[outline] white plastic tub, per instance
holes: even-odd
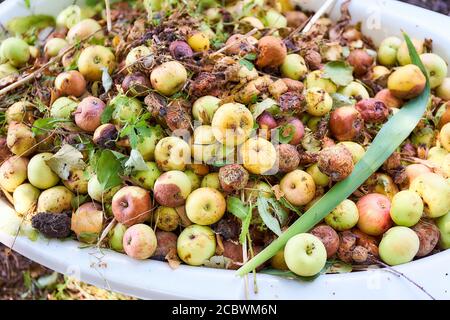
[[[78,242],[50,240],[39,238],[35,243],[20,235],[14,242],[14,250],[50,268],[62,273],[76,276],[87,283],[142,298],[160,299],[169,298],[218,299],[243,299],[247,297],[251,299],[425,299],[429,297],[408,281],[386,270],[381,269],[337,275],[324,275],[311,282],[301,282],[261,274],[257,275],[258,295],[253,292],[253,276],[249,276],[249,290],[245,289],[244,279],[236,277],[233,271],[184,266],[172,271],[166,263],[154,261],[136,261],[124,255],[107,250],[99,250],[94,248],[80,249]],[[450,27],[450,18],[442,15],[394,1],[382,0],[353,0],[350,9],[354,20],[363,22],[364,32],[372,37],[376,43],[388,35],[401,35],[401,30],[407,31],[411,36],[421,38],[425,37],[434,39],[434,51],[450,62],[450,39],[447,32]],[[395,268],[422,286],[436,299],[450,299],[450,250]],[[10,235],[19,222],[13,210],[4,202],[0,202],[0,241],[9,246],[13,244],[14,238]],[[12,17],[29,14],[30,10],[25,7],[23,0],[8,0],[0,5],[0,22],[4,23]],[[72,0],[31,0],[32,12],[54,14],[73,2]],[[299,1],[307,9],[316,10],[325,0]],[[332,13],[333,18],[339,17],[339,6],[342,1],[338,1]]]

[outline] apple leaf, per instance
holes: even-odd
[[[103,111],[101,115],[101,123],[104,124],[109,123],[112,118],[112,115],[114,111],[114,107],[112,105],[108,104],[108,105]]]
[[[108,93],[111,88],[113,84],[113,81],[109,73],[108,68],[104,67],[101,68],[102,72],[102,85],[105,91],[105,93]]]
[[[280,236],[282,233],[279,221],[274,217],[272,215],[269,205],[269,203],[266,198],[262,196],[258,196],[257,200],[257,204],[258,212],[265,225],[273,232],[277,235]]]
[[[231,196],[230,195],[227,199],[227,210],[241,220],[245,220],[246,217],[248,212],[248,209],[239,198]]]
[[[62,179],[66,180],[68,179],[72,170],[80,169],[84,169],[86,167],[86,163],[83,160],[83,154],[79,150],[68,144],[66,144],[61,147],[59,151],[50,158],[44,162]]]
[[[256,120],[264,111],[273,107],[274,106],[278,106],[278,104],[275,100],[270,98],[267,98],[262,101],[256,104],[256,106],[253,112],[253,118]]]
[[[122,180],[119,174],[122,170],[121,161],[109,150],[103,150],[100,155],[96,163],[96,171],[98,180],[104,190],[107,190],[111,188],[121,184]]]
[[[324,71],[323,78],[329,79],[339,86],[345,86],[352,82],[354,78],[353,77],[353,68],[344,61],[334,61],[328,62],[325,66]]]
[[[132,149],[130,153],[130,157],[128,159],[124,164],[125,174],[129,174],[135,171],[144,171],[148,170],[148,168],[141,154],[138,150],[134,149]]]
[[[240,58],[239,63],[241,66],[245,66],[249,71],[251,71],[255,68],[254,67],[253,63],[245,59],[241,59]]]

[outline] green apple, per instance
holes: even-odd
[[[191,160],[191,149],[188,143],[182,139],[174,136],[162,138],[157,144],[155,150],[155,158],[156,162],[160,168],[164,171],[175,170],[184,170]]]
[[[0,64],[0,79],[13,75],[18,74],[18,70],[13,66],[9,63],[2,63],[4,64]]]
[[[44,47],[44,51],[47,56],[50,57],[54,57],[58,55],[62,49],[66,48],[69,44],[65,39],[59,38],[52,38],[47,41]]]
[[[220,184],[219,175],[217,172],[212,172],[214,173],[210,173],[204,176],[201,183],[201,187],[208,187],[213,188],[217,190],[220,190],[221,188]]]
[[[424,203],[425,215],[430,218],[436,218],[445,215],[449,212],[450,204],[450,185],[446,179],[435,173],[424,173],[415,178],[411,183],[408,190],[414,191],[420,195]]]
[[[56,19],[56,22],[58,26],[63,27],[70,28],[80,21],[81,21],[82,17],[82,12],[81,8],[77,5],[70,5],[67,7],[59,13]]]
[[[397,37],[388,37],[382,41],[379,47],[378,52],[377,58],[379,63],[385,66],[394,66],[397,62],[397,53],[402,43],[401,39]]]
[[[420,55],[420,58],[426,69],[429,77],[430,85],[432,89],[439,87],[443,83],[448,71],[447,63],[439,56],[435,54],[431,53],[425,53]]]
[[[161,172],[155,162],[146,162],[147,170],[137,171],[133,172],[131,176],[131,178],[132,182],[148,190],[153,190],[153,189],[155,182],[161,174]]]
[[[330,95],[326,91],[321,88],[317,87],[311,87],[306,90],[305,95],[306,104],[307,108],[307,112],[311,115],[316,116],[323,116],[329,113],[332,109],[333,101]]]
[[[74,196],[72,192],[63,186],[55,186],[50,188],[43,191],[39,196],[37,204],[37,212],[42,212],[59,213],[73,209],[71,203]]]
[[[284,251],[284,255],[286,263],[289,269],[290,270],[300,276],[313,276],[319,273],[324,267],[326,263],[327,257],[325,246],[319,238],[311,234],[306,233],[302,233],[291,238],[286,244]]]
[[[137,145],[136,149],[140,152],[142,156],[145,161],[153,161],[155,157],[154,156],[157,143],[163,138],[165,137],[165,135],[163,129],[158,125],[154,126],[150,126],[150,132],[151,132],[150,136],[146,136],[142,138],[142,139]]]
[[[78,58],[77,63],[78,68],[79,72],[83,75],[86,80],[91,81],[101,81],[104,68],[107,68],[110,75],[114,70],[116,66],[115,56],[111,49],[105,47],[100,45],[91,45],[82,50]]]
[[[441,248],[444,249],[449,249],[450,247],[450,212],[445,215],[437,219],[436,220],[436,224],[440,231],[440,239],[439,243]]]
[[[392,266],[406,263],[412,261],[419,249],[420,243],[419,238],[415,232],[409,228],[402,226],[391,227],[384,235],[379,245],[379,254],[382,261]]]
[[[0,48],[1,56],[8,62],[12,65],[16,67],[20,67],[27,63],[30,58],[30,54],[29,45],[23,40],[19,38],[12,37],[6,39],[1,43]]]
[[[337,86],[329,79],[323,78],[323,71],[319,70],[315,70],[315,71],[308,73],[305,80],[306,88],[318,87],[321,88],[330,94],[336,93],[337,89]]]
[[[123,239],[125,232],[127,229],[127,227],[121,223],[117,223],[114,227],[109,233],[109,244],[110,248],[116,251],[120,252],[124,252],[123,243]]]
[[[363,146],[362,145],[352,141],[341,141],[343,142],[339,142],[338,145],[343,145],[349,150],[352,155],[353,162],[356,164],[356,163],[362,159],[365,154],[365,150]]]
[[[350,98],[355,98],[359,97],[363,99],[367,99],[371,98],[367,90],[362,84],[355,81],[352,81],[351,83],[346,86],[341,88],[338,92],[343,95]]]
[[[403,226],[410,227],[418,223],[422,215],[424,207],[423,202],[420,196],[416,192],[408,190],[404,190],[395,194],[392,199],[390,213],[392,220],[398,225]]]
[[[215,223],[219,221],[223,216],[225,212],[226,208],[226,201],[224,197],[221,192],[216,189],[205,187],[207,188],[200,188],[193,191],[187,198],[185,207],[188,218],[193,222],[200,225],[210,225]]]
[[[450,77],[446,77],[448,78],[445,78],[440,86],[436,88],[436,93],[438,97],[442,99],[447,101],[450,100]],[[0,72],[0,79],[1,77],[1,70]]]
[[[58,183],[60,179],[58,175],[54,172],[51,169],[47,164],[46,161],[54,155],[51,153],[41,153],[32,157],[29,162],[27,171],[28,175],[28,179],[31,184],[36,187],[40,189],[47,189],[54,186]]]
[[[200,122],[205,125],[210,124],[212,120],[214,114],[219,107],[220,99],[213,96],[204,96],[197,99],[194,103],[192,107],[192,114],[195,120]]]
[[[170,96],[179,91],[185,84],[187,80],[187,72],[184,66],[180,63],[176,61],[170,61],[164,63],[153,69],[153,70],[150,76],[151,83],[154,89],[160,93],[166,96]]]
[[[319,168],[317,163],[314,163],[314,164],[307,168],[306,172],[313,178],[315,184],[319,186],[323,186],[324,187],[329,185],[329,182],[330,180],[328,176],[321,172]]]
[[[89,195],[92,199],[101,203],[103,202],[107,202],[111,201],[114,195],[121,187],[120,185],[118,186],[113,187],[107,190],[104,189],[98,180],[97,175],[93,175],[89,180],[88,185],[88,193]]]
[[[12,192],[19,186],[27,179],[27,168],[29,161],[27,158],[23,157],[14,156],[9,158],[2,163],[0,167],[0,186],[8,192]]]
[[[273,29],[286,28],[287,26],[287,18],[277,11],[273,9],[269,9],[271,10],[267,11],[266,15],[264,19],[265,23],[266,26]]]
[[[405,41],[404,40],[398,49],[397,54],[397,59],[400,65],[403,66],[410,64],[411,64],[411,60],[408,47]],[[416,50],[419,55],[423,53],[424,51],[424,42],[420,40],[416,39],[411,39],[412,42]]]
[[[20,214],[24,215],[28,213],[35,208],[38,199],[41,191],[29,183],[24,183],[16,188],[13,193],[14,207],[15,211]]]
[[[67,40],[71,43],[75,43],[84,39],[92,35],[91,40],[95,39],[100,40],[104,35],[104,34],[100,25],[96,20],[92,19],[84,19],[77,23],[77,24],[70,28],[67,34]]]
[[[288,54],[285,58],[280,68],[281,72],[281,74],[285,77],[295,80],[300,80],[308,71],[305,61],[301,55],[297,54]]]
[[[70,119],[72,115],[73,112],[77,109],[78,103],[72,99],[67,97],[60,97],[53,102],[50,109],[50,113],[51,117],[62,119]]]
[[[6,139],[7,145],[11,152],[15,154],[20,156],[25,155],[25,156],[30,154],[34,151],[36,144],[36,140],[32,131],[29,126],[23,123],[14,122],[9,124]]]
[[[196,190],[196,189],[200,188],[202,178],[198,175],[192,170],[185,170],[184,172],[188,177],[190,179],[191,183],[192,190]]]
[[[177,244],[177,252],[181,260],[190,265],[195,266],[200,266],[214,255],[216,250],[216,238],[212,229],[206,226],[194,225],[185,228],[178,237]]]
[[[357,207],[355,203],[348,199],[343,200],[332,212],[325,217],[326,224],[330,226],[334,229],[338,231],[342,231],[350,229],[354,227],[358,223],[359,217],[359,212]]]

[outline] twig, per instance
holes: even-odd
[[[403,273],[397,270],[381,261],[374,257],[371,257],[370,261],[371,260],[376,263],[386,268],[393,273],[401,277],[402,277],[411,283],[418,288],[429,297],[433,300],[436,300],[431,294],[426,291],[423,287],[407,276]]]
[[[217,51],[210,54],[210,57],[214,56],[221,53],[226,50],[235,45],[245,40],[249,37],[256,33],[258,30],[258,28],[254,28],[243,36],[243,37],[232,42],[218,50]]]
[[[105,0],[106,13],[107,23],[107,28],[108,32],[111,32],[112,28],[111,13],[110,6],[110,2],[109,0]]]
[[[328,0],[328,1],[324,3],[321,7],[312,17],[306,26],[303,28],[302,33],[304,34],[308,33],[317,21],[319,19],[320,19],[325,12],[334,5],[336,0]]]
[[[0,90],[0,96],[4,95],[10,91],[15,89],[27,83],[31,80],[35,78],[37,75],[46,69],[51,65],[57,62],[68,52],[75,48],[79,43],[75,43],[65,49],[56,56],[51,59],[45,64],[41,67],[28,75],[27,76],[8,86]],[[103,28],[92,33],[86,37],[81,40],[80,39],[80,43],[90,39],[93,36],[97,33],[103,30]]]
[[[102,242],[106,237],[111,229],[115,226],[117,222],[115,218],[114,217],[111,221],[103,231],[96,245],[97,247],[101,247],[100,246]]]

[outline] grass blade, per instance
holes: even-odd
[[[427,84],[425,89],[421,95],[405,104],[381,129],[368,149],[365,155],[356,165],[351,175],[344,180],[336,184],[277,239],[256,256],[248,262],[237,271],[237,275],[241,276],[250,272],[269,259],[282,249],[288,240],[297,234],[307,232],[318,223],[341,202],[349,196],[372,175],[411,133],[420,120],[426,108],[430,95],[430,87],[426,71],[408,35],[404,34],[409,50],[412,62],[420,68],[427,78]]]

